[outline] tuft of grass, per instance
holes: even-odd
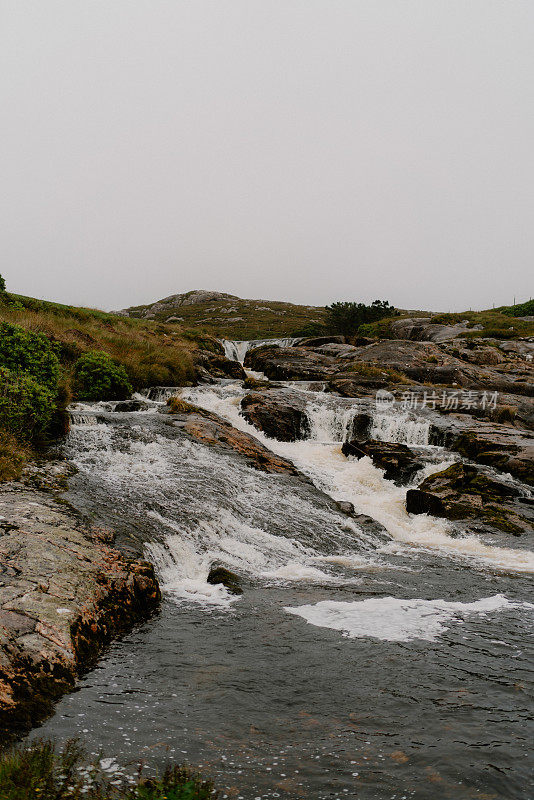
[[[371,378],[386,379],[392,383],[409,384],[414,383],[407,376],[394,369],[385,367],[380,367],[368,362],[356,362],[347,366],[344,372],[348,372],[359,375],[363,377]]]
[[[188,413],[194,412],[198,410],[195,406],[191,404],[177,396],[171,396],[167,401],[167,405],[171,413],[179,414]]]
[[[68,740],[60,751],[52,740],[39,740],[18,746],[0,755],[0,800],[212,800],[219,796],[211,783],[204,780],[184,767],[173,765],[168,766],[161,777],[144,778],[140,767],[127,778],[124,774],[125,770],[110,773],[109,767],[100,761],[88,763],[85,752],[76,740]]]

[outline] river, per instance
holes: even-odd
[[[164,594],[160,613],[111,646],[95,669],[80,680],[77,691],[61,700],[54,716],[32,735],[81,738],[91,753],[104,753],[129,769],[142,758],[150,771],[173,757],[212,777],[224,797],[386,800],[532,799],[532,627],[534,555],[531,542],[504,534],[466,536],[460,526],[430,517],[405,514],[405,487],[396,487],[366,458],[359,461],[342,456],[340,444],[361,404],[301,388],[307,403],[310,438],[290,444],[267,439],[239,415],[242,383],[229,381],[182,390],[182,397],[220,415],[293,462],[307,478],[266,474],[250,467],[239,456],[194,442],[159,412],[157,401],[145,412],[114,413],[103,403],[78,407],[64,451],[79,469],[68,497],[101,524],[114,528],[124,548],[143,549],[158,571]],[[425,475],[453,461],[451,453],[427,445],[428,423],[391,412],[374,412],[374,436],[409,442],[425,456]],[[244,593],[238,598],[205,581],[213,563],[223,564],[243,577]],[[353,502],[357,513],[372,516],[382,527],[355,520],[337,511],[330,498]]]

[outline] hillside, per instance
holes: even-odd
[[[325,307],[301,305],[286,302],[243,299],[231,294],[202,290],[194,290],[186,293],[172,295],[153,303],[128,308],[114,313],[128,318],[180,326],[221,339],[242,340],[328,334],[340,332],[324,328],[325,318]],[[400,310],[400,318],[413,318],[441,325],[460,325],[457,335],[466,335],[470,338],[491,337],[502,339],[534,335],[534,325],[532,301],[514,306],[497,308],[483,311],[469,311],[458,313],[448,313]],[[361,333],[382,338],[400,338],[391,328],[391,319],[386,319],[366,327]],[[462,325],[468,329],[462,331]]]
[[[185,327],[199,329],[215,337],[240,340],[279,337],[297,335],[307,326],[320,324],[324,317],[324,307],[300,305],[285,302],[243,299],[230,294],[200,290],[196,290],[182,294],[176,294],[153,303],[125,309],[117,313],[132,318],[182,324]]]

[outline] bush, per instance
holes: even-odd
[[[119,773],[108,775],[101,763],[88,764],[84,752],[75,740],[69,740],[59,753],[53,741],[37,741],[21,745],[0,755],[0,800],[81,800],[174,800],[214,800],[219,796],[211,783],[202,781],[200,777],[179,766],[168,767],[161,778],[143,778],[140,770],[131,770],[138,774],[133,779],[133,785],[121,778]]]
[[[0,367],[0,427],[16,436],[23,441],[29,441],[38,438],[44,434],[55,410],[55,395],[49,388],[41,384],[30,375],[26,373],[15,373],[4,367]]]
[[[361,325],[368,324],[398,314],[397,310],[386,301],[375,300],[371,305],[353,302],[338,302],[326,307],[326,317],[325,326],[329,332],[349,336],[356,334]]]
[[[40,384],[55,392],[57,388],[60,370],[59,363],[54,346],[44,334],[38,334],[27,331],[17,325],[5,322],[1,322],[0,327],[0,367],[5,367],[14,372],[25,372],[37,380]]]
[[[128,398],[132,392],[132,387],[128,379],[126,371],[123,366],[115,363],[108,354],[102,351],[91,351],[80,357],[74,365],[74,392],[79,399],[94,400],[115,399],[119,400]]]

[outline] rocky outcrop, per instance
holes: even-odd
[[[159,604],[160,590],[151,565],[144,561],[127,559],[111,546],[112,536],[108,533],[87,528],[75,511],[52,496],[20,484],[0,484],[0,740],[5,742],[27,730],[50,713],[54,702],[64,693],[72,689],[79,674],[94,664],[103,647],[114,637],[125,631],[134,623],[147,617]]]
[[[309,435],[310,428],[308,418],[305,411],[306,401],[302,393],[285,389],[270,389],[266,391],[249,393],[241,400],[241,411],[246,420],[271,438],[283,441],[294,441],[305,438]]]
[[[194,290],[186,293],[171,295],[156,302],[143,307],[124,309],[115,313],[130,317],[134,311],[136,316],[147,319],[153,319],[158,313],[166,311],[171,312],[180,307],[213,302],[239,300],[237,296],[213,291],[201,290]]]
[[[529,431],[521,431],[506,425],[481,421],[474,427],[455,415],[447,419],[448,424],[434,423],[430,430],[430,443],[444,446],[477,463],[491,466],[503,472],[509,473],[516,478],[530,485],[534,485],[534,435]]]
[[[188,403],[184,403],[174,408],[180,409],[174,414],[171,406],[161,410],[172,416],[173,424],[180,428],[190,437],[204,444],[212,445],[224,450],[231,450],[242,456],[250,466],[268,473],[281,473],[299,475],[298,471],[291,462],[275,454],[265,447],[254,437],[235,428],[225,420],[215,414]]]
[[[400,485],[408,483],[415,474],[424,467],[423,463],[412,449],[401,443],[393,443],[370,439],[366,441],[355,440],[343,443],[342,450],[344,455],[359,458],[367,456],[371,458],[376,467],[385,470],[384,477]]]
[[[531,524],[510,501],[520,496],[519,491],[512,485],[492,479],[482,473],[474,466],[462,463],[455,463],[448,468],[425,479],[417,489],[409,489],[406,498],[406,509],[409,513],[420,514],[424,513],[452,520],[461,520],[476,519],[486,525],[508,533],[519,534],[531,529]]]
[[[423,318],[403,318],[390,322],[390,329],[393,336],[398,339],[404,339],[418,341],[447,342],[472,330],[480,330],[482,326],[476,325],[474,327],[468,319],[462,320],[459,323],[450,325],[437,323],[433,322],[431,317]]]

